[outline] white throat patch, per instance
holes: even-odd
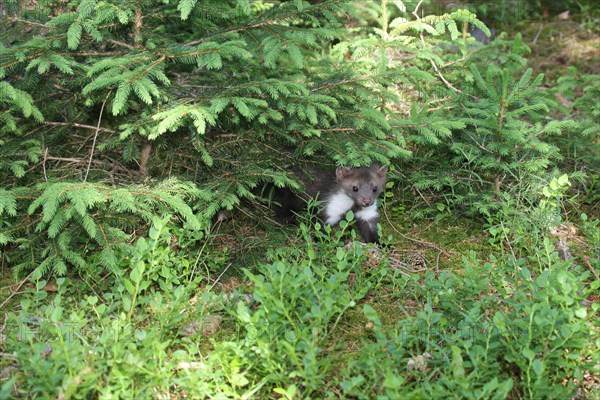
[[[379,214],[377,210],[377,204],[375,201],[371,206],[363,208],[356,213],[356,218],[366,222],[370,223],[378,218]]]
[[[346,194],[342,189],[330,196],[326,201],[326,206],[324,211],[325,219],[325,223],[329,225],[336,225],[346,214],[346,213],[352,209],[354,205],[353,199]],[[370,206],[363,208],[356,212],[355,217],[363,221],[368,222],[376,221],[379,216],[377,209],[377,203],[375,202]]]
[[[354,205],[353,199],[348,196],[343,190],[339,190],[339,191],[331,195],[326,201],[326,206],[324,211],[325,217],[325,223],[329,225],[334,225],[338,223]]]

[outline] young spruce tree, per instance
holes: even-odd
[[[389,124],[384,105],[390,95],[380,77],[357,70],[354,62],[328,56],[327,47],[334,41],[345,35],[339,19],[352,9],[352,2],[339,0],[266,2],[242,0],[135,0],[81,0],[67,3],[41,0],[37,2],[9,2],[4,8],[0,62],[2,116],[0,130],[0,244],[5,261],[25,269],[37,268],[38,275],[50,270],[63,274],[69,265],[84,267],[86,258],[101,248],[101,263],[111,268],[127,245],[126,237],[151,219],[152,215],[171,212],[194,229],[206,226],[219,209],[236,207],[243,197],[253,198],[256,186],[268,182],[295,187],[296,183],[287,175],[286,168],[301,158],[317,156],[341,165],[367,165],[374,161],[388,164],[392,158],[406,155],[402,135]]]

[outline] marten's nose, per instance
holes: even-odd
[[[365,206],[370,206],[372,202],[372,200],[370,199],[362,199],[362,205]]]

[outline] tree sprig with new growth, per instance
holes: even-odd
[[[77,269],[87,268],[91,256],[103,267],[109,269],[115,268],[119,260],[131,250],[131,236],[151,222],[155,215],[173,214],[189,230],[199,230],[204,228],[199,217],[187,203],[197,201],[210,202],[213,195],[190,184],[173,180],[167,180],[153,187],[141,185],[117,188],[97,183],[84,183],[66,182],[41,184],[28,190],[22,188],[0,191],[0,216],[10,224],[0,225],[0,244],[11,247],[14,251],[4,254],[5,258],[18,269],[28,270],[35,266],[35,276],[39,278],[50,271],[60,275],[66,274],[68,264]]]

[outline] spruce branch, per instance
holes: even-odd
[[[433,59],[430,59],[430,63],[437,74],[445,85],[449,88],[457,93],[462,93],[462,91],[458,89],[447,80],[443,75],[441,71]],[[418,21],[422,18],[418,14],[418,10],[424,0],[420,0],[412,13]],[[424,38],[423,31],[419,31],[419,36],[422,44],[425,49],[426,43]]]

